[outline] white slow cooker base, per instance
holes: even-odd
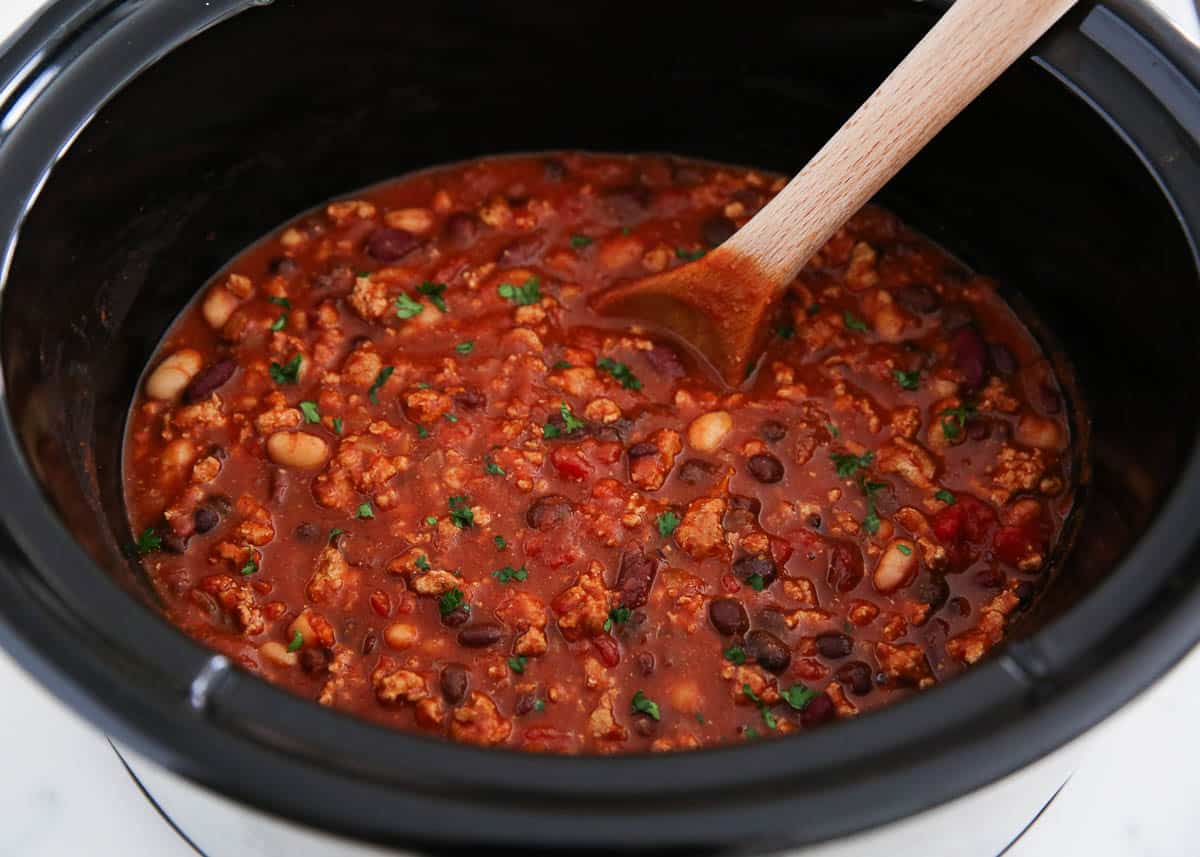
[[[1078,761],[1084,739],[1077,740],[1038,762],[998,782],[942,806],[865,833],[792,852],[807,857],[857,857],[903,854],[917,842],[924,857],[997,857],[1024,832],[1068,780]],[[377,847],[334,836],[245,807],[163,769],[124,746],[114,745],[137,781],[176,829],[207,857],[327,857],[332,854],[348,857],[416,856],[416,852]]]

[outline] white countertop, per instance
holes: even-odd
[[[1100,726],[1085,761],[1035,827],[1008,853],[1010,857],[1089,855],[1095,857],[1175,857],[1196,853],[1200,827],[1195,795],[1200,794],[1200,739],[1197,735],[1200,713],[1200,648],[1140,698]],[[102,735],[54,699],[0,651],[0,751],[8,774],[0,779],[0,857],[63,857],[68,854],[98,857],[190,857],[194,855],[141,796]],[[39,0],[0,0],[0,40],[41,4]],[[1190,0],[1152,0],[1186,30],[1200,38],[1195,9]]]

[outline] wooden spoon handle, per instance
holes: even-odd
[[[1077,0],[957,0],[885,81],[778,195],[722,246],[758,260],[768,278],[781,288],[790,283],[813,254],[932,138],[1074,4]]]

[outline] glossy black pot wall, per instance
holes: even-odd
[[[1194,508],[1200,503],[1194,322],[1200,315],[1194,240],[1200,232],[1200,75],[1191,49],[1160,20],[1120,0],[1080,7],[892,182],[882,201],[968,262],[1024,294],[1071,358],[1092,419],[1086,513],[1057,585],[1023,626],[1023,638],[949,685],[879,713],[794,738],[680,755],[558,759],[475,749],[384,731],[277,691],[191,643],[158,618],[129,558],[119,486],[120,431],[138,371],[174,314],[216,269],[268,228],[330,196],[423,166],[494,152],[546,149],[661,150],[794,172],[933,22],[931,4],[856,0],[764,10],[761,26],[728,28],[692,9],[638,8],[636,15],[590,5],[295,1],[259,7],[232,0],[62,0],[9,43],[0,63],[0,235],[5,244],[0,330],[5,409],[0,420],[0,610],[5,645],[35,674],[104,728],[175,770],[241,800],[329,829],[387,842],[615,847],[774,846],[835,837],[935,805],[1024,765],[1090,726],[1150,683],[1200,636]]]

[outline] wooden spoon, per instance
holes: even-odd
[[[735,235],[701,259],[666,272],[615,285],[594,297],[592,305],[597,312],[647,321],[654,328],[674,333],[705,355],[729,386],[740,385],[760,355],[776,302],[812,255],[934,136],[1074,4],[1076,0],[957,0],[903,61],[799,173]]]

